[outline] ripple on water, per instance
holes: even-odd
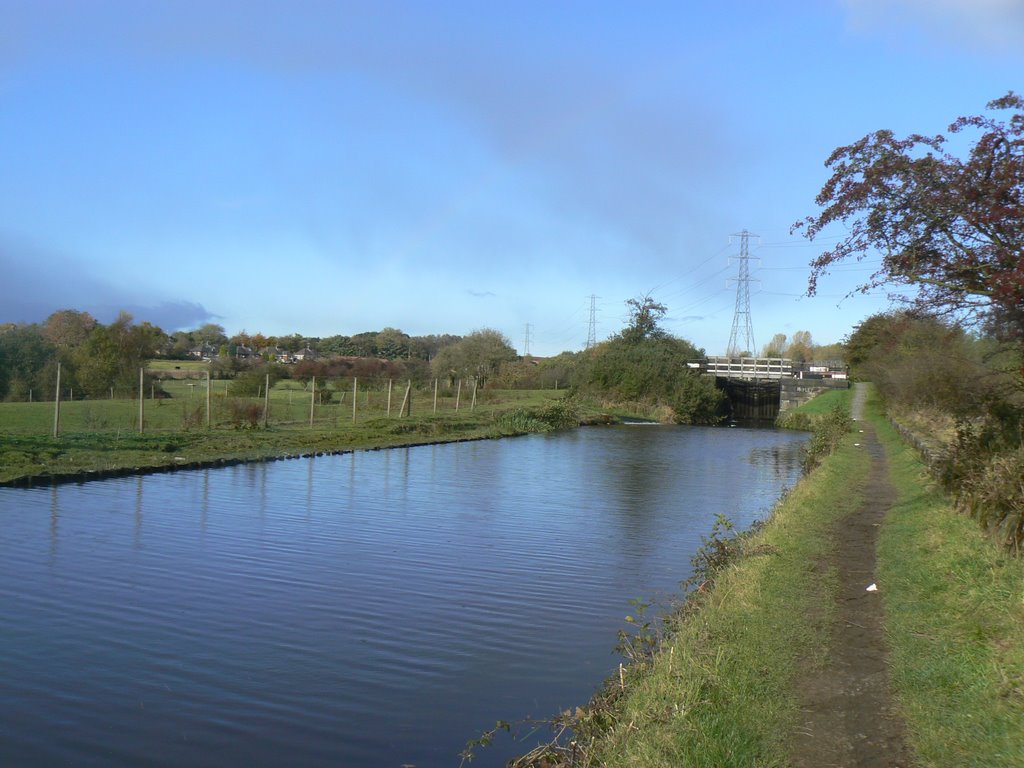
[[[333,766],[452,765],[465,740],[499,719],[548,714],[583,701],[618,661],[610,652],[630,598],[666,594],[688,575],[689,556],[720,510],[746,525],[798,476],[800,435],[746,430],[666,429],[596,429],[513,440],[436,446],[112,480],[50,489],[0,490],[0,616],[5,684],[0,691],[0,764]],[[475,764],[501,765],[512,746],[482,754]]]

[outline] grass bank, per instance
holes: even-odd
[[[886,585],[883,594],[892,653],[892,679],[920,765],[953,768],[964,766],[994,768],[1024,765],[1024,560],[1012,557],[981,531],[977,521],[953,512],[950,499],[933,487],[920,461],[874,408],[873,420],[890,458],[891,477],[899,496],[883,527],[879,548],[879,583]]]
[[[711,592],[697,594],[698,608],[672,620],[673,633],[650,662],[626,667],[621,678],[610,681],[598,710],[573,716],[581,726],[576,765],[641,768],[684,765],[780,767],[790,765],[790,745],[801,722],[798,683],[808,667],[824,669],[838,586],[830,556],[840,544],[830,536],[837,519],[860,508],[867,486],[871,462],[855,431],[781,502],[763,530],[740,541],[744,556],[721,571]],[[931,484],[916,452],[900,440],[873,402],[868,414],[886,450],[892,483],[898,493],[880,533],[876,576],[883,600],[896,712],[903,717],[916,765],[943,768],[970,766],[999,768],[1024,765],[1024,562],[1010,556],[980,531],[976,522],[955,513],[949,500]],[[822,399],[813,406],[825,413],[836,404]]]
[[[456,411],[454,397],[441,398],[435,413],[430,392],[417,393],[412,415],[399,416],[402,391],[394,397],[389,417],[386,391],[363,391],[357,404],[357,419],[353,421],[351,401],[321,405],[311,403],[310,393],[300,395],[287,386],[271,390],[269,425],[262,426],[262,399],[217,397],[210,428],[205,427],[204,399],[184,390],[179,398],[145,401],[145,432],[138,433],[138,402],[125,400],[72,401],[61,404],[61,434],[52,437],[54,403],[0,403],[0,484],[45,482],[305,455],[506,436],[583,422],[599,422],[611,418],[594,405],[574,401],[567,414],[562,391],[490,391],[479,393],[475,405],[465,392]]]

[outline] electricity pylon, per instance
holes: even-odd
[[[756,355],[756,349],[751,318],[749,285],[751,280],[749,272],[749,238],[751,234],[745,229],[737,235],[741,238],[740,245],[739,265],[734,317],[726,353],[728,357],[734,357],[746,352],[752,355]]]

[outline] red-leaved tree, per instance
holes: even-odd
[[[977,134],[964,159],[948,151],[946,137],[914,135],[898,140],[891,131],[881,130],[834,151],[825,163],[833,171],[815,201],[823,210],[793,225],[812,241],[832,225],[828,235],[842,233],[842,239],[812,261],[808,292],[814,295],[819,278],[844,259],[880,255],[881,267],[858,289],[864,292],[883,286],[915,286],[914,302],[923,309],[988,322],[1000,333],[1018,339],[1024,337],[1024,99],[1012,92],[986,105],[989,110],[1013,110],[1006,122],[987,115],[959,118],[948,127],[949,134]]]

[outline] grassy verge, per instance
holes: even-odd
[[[849,413],[853,395],[853,389],[843,389],[839,390],[827,390],[819,394],[809,401],[796,408],[780,413],[776,421],[776,426],[780,428],[789,429],[811,431],[818,420],[838,408]]]
[[[898,491],[898,500],[882,529],[879,550],[879,580],[883,590],[892,655],[893,684],[907,722],[910,738],[922,765],[953,768],[963,766],[991,767],[1024,765],[1024,562],[1008,555],[981,532],[977,522],[952,511],[951,502],[930,485],[920,460],[874,411],[874,421],[890,458],[892,480]]]
[[[61,404],[62,433],[52,438],[53,403],[0,403],[0,483],[147,471],[224,462],[248,461],[291,456],[503,436],[567,426],[572,415],[585,422],[603,421],[600,410],[585,403],[574,404],[567,415],[560,392],[542,391],[482,392],[474,409],[465,399],[457,412],[453,403],[443,403],[434,414],[426,393],[420,393],[412,416],[397,417],[401,399],[394,400],[391,418],[386,416],[386,392],[368,392],[360,396],[358,421],[352,422],[350,403],[315,406],[313,426],[309,426],[309,395],[288,410],[288,390],[271,392],[271,419],[268,427],[253,427],[246,421],[215,420],[211,429],[205,429],[204,411],[197,416],[191,399],[146,401],[146,432],[137,432],[137,401],[77,401]],[[262,413],[262,401],[255,399],[233,399]]]
[[[824,565],[833,544],[828,533],[835,520],[858,507],[862,497],[854,489],[864,486],[870,466],[869,456],[852,446],[853,438],[848,436],[835,454],[796,487],[778,506],[763,531],[743,541],[744,557],[718,574],[712,592],[698,597],[702,605],[675,626],[674,634],[650,665],[628,671],[611,727],[590,747],[594,765],[621,766],[733,765],[738,766],[785,766],[788,762],[788,741],[799,720],[799,706],[793,683],[800,668],[824,662],[831,607],[837,586],[834,573]]]

